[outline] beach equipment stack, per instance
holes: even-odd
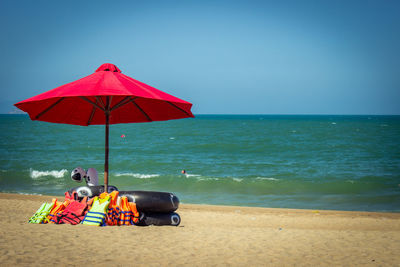
[[[129,200],[128,196],[119,196],[120,191],[115,191],[108,193],[104,192],[98,195],[80,197],[76,191],[69,192],[68,190],[65,194],[65,198],[64,202],[60,202],[55,199],[50,203],[44,202],[28,221],[29,223],[44,224],[48,223],[57,224],[68,224],[75,225],[79,224],[95,226],[124,226],[137,225],[141,226],[154,225],[170,225],[177,226],[180,222],[180,218],[178,214],[173,212],[153,213],[138,211],[136,203]],[[168,194],[161,192],[151,192],[149,193]],[[157,210],[155,207],[153,210]]]

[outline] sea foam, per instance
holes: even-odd
[[[202,175],[194,174],[186,174],[188,173],[184,174],[187,178],[194,177],[199,177]]]
[[[136,178],[143,179],[147,179],[161,176],[158,174],[148,174],[132,173],[115,173],[114,175],[118,177],[121,176],[130,176]]]
[[[34,195],[41,196],[44,194],[36,193],[25,193],[19,192],[16,194],[23,195],[29,195],[27,196]]]
[[[278,181],[279,179],[271,177],[257,177],[256,180],[267,180],[274,181]]]
[[[41,171],[30,169],[30,176],[33,180],[34,179],[45,176],[52,176],[56,178],[61,178],[65,175],[64,174],[68,172],[66,169],[58,170],[45,171]]]

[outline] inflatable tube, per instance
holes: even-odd
[[[119,191],[119,196],[126,196],[129,202],[135,202],[138,212],[159,213],[169,213],[173,212],[177,210],[179,206],[179,200],[177,196],[171,193],[166,192],[144,191]],[[79,198],[88,197],[92,197],[97,196],[104,192],[104,188],[103,184],[98,186],[82,186],[73,188],[68,191],[70,193],[76,191]],[[108,193],[118,190],[115,186],[108,186]]]
[[[180,224],[181,220],[180,215],[174,212],[172,213],[143,213],[143,215],[135,225],[140,226],[148,226],[152,225],[159,226],[163,226],[168,225],[173,226],[177,226]]]
[[[91,197],[98,196],[102,193],[104,192],[104,185],[100,185],[96,186],[82,186],[73,188],[68,191],[70,194],[74,191],[76,191],[79,198],[87,197]],[[108,193],[119,190],[115,187],[115,186],[108,186]]]
[[[126,196],[130,202],[135,202],[137,207],[138,211],[142,212],[157,213],[168,213],[173,212],[177,210],[179,206],[179,200],[177,196],[171,193],[164,192],[144,191],[119,191],[119,196]]]

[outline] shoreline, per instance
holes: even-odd
[[[400,213],[317,210],[286,209],[188,204],[181,204],[177,212],[181,216],[182,222],[178,227],[166,226],[93,227],[82,225],[46,225],[28,224],[27,220],[44,201],[50,202],[53,196],[27,195],[0,193],[0,237],[3,241],[0,245],[0,262],[5,265],[23,265],[37,266],[47,262],[57,262],[60,266],[69,265],[92,264],[97,266],[118,265],[161,266],[171,265],[176,266],[245,265],[256,266],[263,265],[280,266],[285,265],[314,266],[374,266],[378,265],[395,266],[400,262]]]
[[[325,214],[347,215],[351,217],[351,213],[357,214],[359,216],[374,216],[386,215],[390,217],[397,217],[397,214],[400,219],[400,212],[386,211],[373,211],[343,210],[325,209],[291,208],[279,208],[269,207],[247,206],[208,204],[181,203],[180,203],[178,210],[185,207],[190,207],[194,209],[209,208],[218,210],[243,209],[249,209],[249,211],[253,209],[257,210],[258,209],[272,213],[277,212],[281,212],[308,213],[312,212],[313,213],[323,212]],[[55,195],[32,194],[28,193],[8,193],[0,192],[0,199],[8,197],[14,199],[19,199],[18,196],[27,196],[21,199],[29,199],[32,197],[38,197],[36,200],[49,201],[53,198],[60,200],[64,199],[64,195],[55,196]]]

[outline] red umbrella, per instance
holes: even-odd
[[[106,63],[100,66],[93,74],[22,101],[15,104],[16,107],[28,113],[32,120],[37,120],[56,123],[62,123],[86,126],[91,125],[106,125],[105,130],[105,155],[104,178],[105,192],[107,192],[108,180],[109,128],[109,124],[143,122],[160,121],[185,118],[190,117],[194,117],[190,110],[192,104],[168,94],[125,75],[113,64]]]

